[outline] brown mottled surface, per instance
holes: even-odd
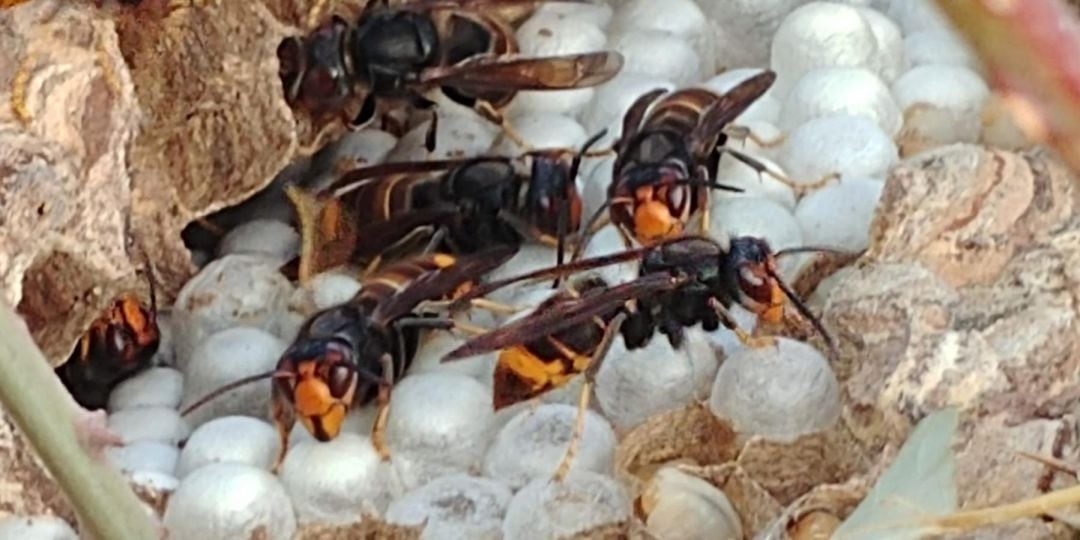
[[[839,337],[841,355],[836,371],[848,395],[845,418],[868,449],[901,444],[911,424],[933,410],[948,406],[960,407],[963,420],[955,444],[959,501],[964,509],[1012,502],[1042,493],[1064,476],[1017,454],[1016,449],[1059,458],[1076,453],[1075,421],[1071,415],[1080,395],[1080,290],[1077,267],[1080,262],[1080,183],[1044,151],[1014,153],[958,144],[931,152],[898,165],[890,175],[873,224],[869,251],[834,289],[826,302],[824,321]],[[972,535],[981,538],[1036,538],[1060,535],[1063,525],[1030,520]]]
[[[817,486],[840,483],[866,471],[871,463],[860,444],[842,423],[827,431],[803,436],[789,444],[766,441],[758,437],[750,439],[743,447],[735,462],[752,478],[781,504],[788,505]]]
[[[0,145],[0,292],[26,319],[36,340],[54,365],[65,360],[75,340],[116,294],[126,291],[146,292],[146,282],[134,272],[144,264],[143,247],[155,268],[164,305],[195,270],[179,232],[193,220],[239,202],[261,189],[292,159],[300,146],[312,146],[311,127],[298,126],[282,96],[275,49],[282,38],[299,32],[295,13],[306,12],[314,0],[251,2],[194,2],[189,5],[148,0],[135,7],[110,4],[100,9],[91,2],[41,0],[5,10],[0,21]],[[329,2],[335,11],[345,2]]]
[[[356,524],[342,525],[309,525],[300,527],[294,536],[295,540],[411,540],[420,538],[421,529],[389,525],[372,519],[368,519]]]
[[[295,31],[277,21],[260,2],[197,2],[176,10],[163,0],[145,0],[137,7],[56,0],[38,0],[0,11],[0,135],[0,298],[18,307],[39,346],[55,366],[67,358],[77,338],[114,296],[127,290],[146,294],[146,282],[135,272],[145,264],[140,245],[155,265],[161,302],[164,306],[194,270],[179,233],[191,220],[240,201],[263,187],[293,158],[298,138],[292,114],[281,96],[275,49],[282,36]],[[63,496],[6,418],[0,416],[0,513],[34,514],[52,513],[74,522]]]
[[[1048,165],[1043,154],[1020,154],[998,151],[982,151],[973,146],[953,146],[927,154],[893,170],[882,196],[871,230],[871,246],[864,260],[879,262],[913,261],[921,263],[953,287],[990,284],[996,281],[1013,257],[1064,223],[1080,203],[1080,189],[1062,167]]]
[[[704,405],[695,404],[685,408],[658,414],[650,418],[623,437],[615,455],[616,470],[624,475],[624,482],[634,483],[636,478],[649,474],[653,466],[678,459],[691,463],[704,465],[723,462],[733,459],[737,454],[735,434],[728,422],[717,419]]]
[[[136,134],[139,115],[130,80],[121,59],[112,22],[89,14],[87,8],[47,2],[31,2],[6,11],[0,19],[0,49],[14,52],[0,60],[0,158],[0,293],[24,315],[36,340],[55,364],[65,357],[78,334],[118,292],[135,281],[126,247],[132,183],[125,181],[128,150]]]
[[[17,429],[5,412],[0,408],[0,469],[3,473],[0,483],[0,518],[9,515],[26,515],[49,514],[56,515],[74,524],[75,516],[63,493],[36,456],[24,437]]]

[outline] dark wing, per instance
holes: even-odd
[[[775,72],[767,70],[740,83],[724,94],[706,114],[704,119],[700,122],[689,140],[700,141],[703,145],[727,125],[744,112],[771,87],[776,78]],[[707,152],[712,150],[701,148],[694,150]]]
[[[656,247],[655,246],[634,248],[612,254],[585,259],[546,268],[542,268],[531,272],[485,283],[473,288],[467,293],[456,300],[451,306],[451,310],[456,310],[466,306],[468,301],[489,294],[494,291],[513,284],[525,281],[547,279],[566,276],[574,273],[639,259]]]
[[[509,260],[518,250],[518,246],[498,246],[471,255],[455,258],[452,264],[424,274],[412,280],[403,288],[377,306],[372,315],[372,319],[378,324],[387,324],[396,319],[408,315],[422,302],[445,298],[465,284],[477,282],[483,276]]]
[[[364,224],[357,240],[353,258],[363,260],[382,254],[388,249],[397,245],[421,228],[449,224],[457,216],[458,212],[457,208],[445,207],[416,210],[397,214],[390,220]]]
[[[678,287],[683,280],[664,274],[653,274],[633,281],[615,286],[575,303],[560,304],[544,313],[537,312],[492,331],[471,339],[442,358],[443,362],[461,359],[525,343],[541,337],[552,335],[590,320],[594,317],[610,314],[628,301]]]
[[[641,123],[645,116],[650,106],[664,94],[668,92],[665,88],[657,88],[639,96],[631,105],[624,114],[623,123],[623,127],[620,138],[620,143],[631,140],[640,128]]]
[[[385,177],[400,174],[415,174],[447,171],[475,161],[487,159],[488,158],[462,158],[424,161],[398,162],[385,163],[353,169],[345,173],[322,192],[339,196]],[[489,158],[493,160],[505,161],[505,158]]]
[[[612,51],[603,51],[570,55],[529,58],[481,56],[466,60],[453,66],[436,67],[425,70],[420,77],[420,84],[432,86],[449,86],[463,89],[492,92],[505,91],[566,89],[588,87],[604,83],[616,75],[625,61],[619,53]]]

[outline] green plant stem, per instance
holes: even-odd
[[[105,463],[91,457],[80,444],[75,429],[75,403],[60,384],[43,355],[31,338],[25,324],[5,302],[0,301],[0,403],[27,439],[66,495],[78,515],[82,537],[103,540],[147,540],[159,537],[158,530],[145,507],[119,473]]]

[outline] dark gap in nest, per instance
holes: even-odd
[[[191,251],[194,262],[200,267],[216,257],[221,239],[239,225],[258,219],[276,220],[285,223],[296,229],[297,225],[295,212],[284,191],[287,186],[295,185],[305,189],[319,188],[318,184],[333,174],[333,150],[340,138],[329,141],[314,155],[297,159],[282,169],[268,185],[245,200],[189,223],[181,233],[185,246]]]

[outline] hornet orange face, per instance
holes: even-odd
[[[779,281],[776,259],[772,252],[761,240],[748,237],[740,237],[732,240],[731,252],[734,256],[736,276],[741,294],[740,303],[749,310],[757,315],[759,319],[772,325],[782,321],[787,297]]]
[[[686,199],[684,186],[661,186],[657,188],[647,186],[638,189],[635,194],[634,225],[635,236],[644,244],[649,245],[668,238],[672,238],[681,235],[684,229],[684,220],[689,216],[684,216]]]
[[[79,404],[90,409],[104,407],[110,390],[118,383],[148,366],[159,345],[160,338],[155,309],[146,310],[135,295],[125,294],[116,299],[106,312],[91,324],[66,363],[57,368],[57,374]]]
[[[553,237],[558,235],[560,215],[563,210],[558,202],[552,197],[545,195],[537,199],[535,210],[538,229],[543,233]],[[582,201],[576,190],[567,194],[565,204],[567,205],[565,226],[567,231],[571,232],[576,231],[581,227]]]
[[[783,319],[785,296],[775,277],[773,272],[766,270],[766,266],[772,266],[771,259],[767,264],[747,264],[742,266],[739,271],[739,285],[745,296],[744,303],[762,320],[771,324],[779,323]]]
[[[155,315],[144,308],[138,298],[134,295],[126,294],[117,299],[105,314],[93,323],[90,329],[80,341],[80,357],[85,363],[94,361],[116,363],[119,369],[124,370],[137,367],[141,360],[152,356],[157,347],[160,337]]]
[[[288,371],[296,374],[292,380],[284,379],[278,381],[279,388],[289,396],[296,414],[304,427],[319,441],[329,441],[340,433],[343,422],[353,402],[358,384],[357,374],[350,360],[348,350],[342,345],[335,342],[318,343],[322,351],[314,356],[297,354],[307,351],[296,351],[283,357],[278,366],[278,371]]]
[[[676,171],[664,171],[655,181],[633,188],[632,196],[617,197],[616,201],[621,199],[630,209],[632,223],[621,223],[625,228],[629,228],[634,238],[644,245],[649,245],[682,235],[695,209],[692,204],[693,196],[692,188],[679,180],[686,175]],[[617,213],[612,218],[619,220]]]

